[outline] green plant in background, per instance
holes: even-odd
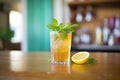
[[[0,28],[0,40],[5,41],[10,41],[11,39],[14,35],[14,33],[11,29],[7,28]]]

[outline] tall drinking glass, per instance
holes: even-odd
[[[70,62],[70,56],[71,42],[72,33],[68,33],[66,37],[64,39],[61,37],[61,33],[59,33],[56,31],[52,31],[50,32],[50,36],[51,50],[51,62],[54,63],[61,64],[65,64]]]

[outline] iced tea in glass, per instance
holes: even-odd
[[[51,50],[51,61],[52,63],[65,64],[70,62],[70,56],[71,42],[72,33],[68,33],[66,37],[64,38],[65,39],[61,38],[61,33],[59,33],[56,31],[52,31],[50,32],[50,36]]]

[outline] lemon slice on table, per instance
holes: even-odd
[[[89,58],[90,55],[89,52],[78,52],[71,57],[73,62],[77,64],[83,64],[87,62]]]

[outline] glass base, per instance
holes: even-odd
[[[51,61],[51,63],[56,64],[68,64],[70,62],[68,61]]]

